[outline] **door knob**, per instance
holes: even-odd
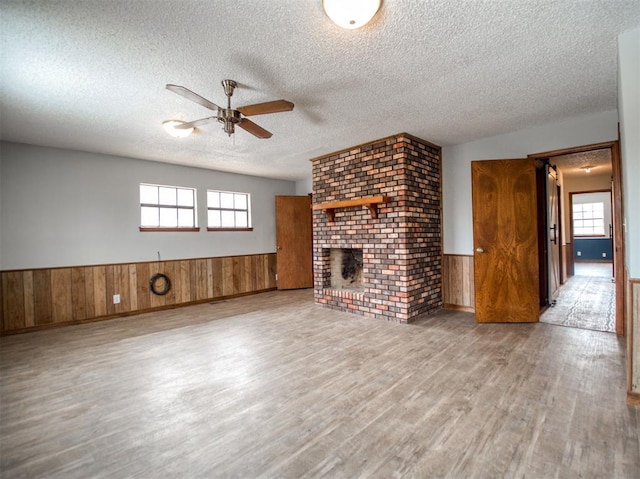
[[[484,253],[484,249],[480,247],[478,247],[477,249],[476,247],[476,252],[479,253]]]

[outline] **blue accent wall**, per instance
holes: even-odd
[[[613,260],[612,242],[612,238],[574,238],[574,259],[579,261],[582,260]],[[603,253],[605,253],[606,257],[603,257]]]

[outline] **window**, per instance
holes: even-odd
[[[251,231],[250,200],[250,195],[246,193],[229,192],[209,190],[207,193],[208,217],[208,231],[223,231],[234,230]]]
[[[574,236],[604,236],[605,232],[604,227],[604,203],[600,202],[591,203],[573,204],[573,228]]]
[[[140,184],[140,210],[141,216],[140,231],[198,231],[196,219],[196,200],[195,189],[179,187],[148,184]]]

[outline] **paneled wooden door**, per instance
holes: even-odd
[[[472,193],[474,249],[475,314],[477,322],[537,322],[539,318],[539,281],[536,182],[535,164],[533,159],[472,161]]]
[[[307,288],[313,287],[312,223],[311,206],[311,198],[307,196],[276,196],[275,210],[276,214],[277,270],[277,288],[281,290]]]

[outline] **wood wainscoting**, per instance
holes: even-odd
[[[462,255],[444,254],[442,266],[443,288],[443,306],[448,309],[452,309],[470,312],[475,312],[474,279],[474,257],[471,255]]]
[[[627,278],[626,330],[627,342],[627,379],[628,385],[627,402],[631,405],[640,406],[640,373],[635,357],[640,348],[640,333],[635,331],[636,325],[640,324],[640,278],[628,278],[628,270],[625,269],[625,278]]]
[[[149,262],[4,271],[0,272],[0,335],[120,316],[148,311],[272,290],[276,288],[276,253]],[[155,273],[162,273],[171,280],[171,289],[164,295],[155,295],[150,290],[149,280]],[[120,304],[114,304],[113,295],[120,295]]]
[[[563,264],[562,271],[562,283],[565,283],[570,277],[574,276],[575,272],[575,264],[573,254],[573,247],[572,243],[567,243],[564,245],[562,245],[562,260]]]

